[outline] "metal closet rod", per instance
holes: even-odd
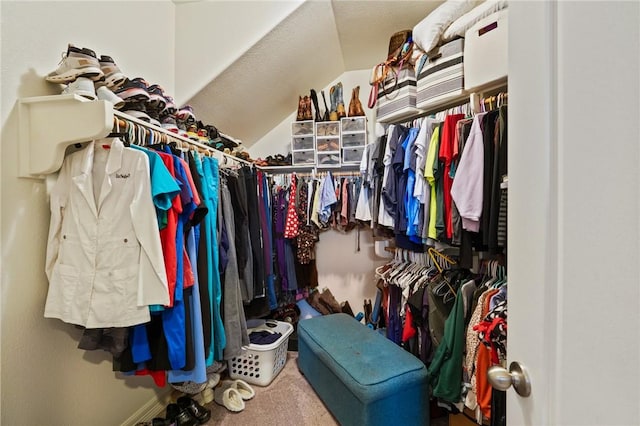
[[[186,144],[201,150],[205,150],[215,154],[219,154],[228,159],[251,166],[256,166],[252,162],[230,155],[196,141],[189,139],[147,122],[141,120],[118,111],[114,111],[114,127],[120,128],[120,121],[127,122],[137,126],[140,126],[152,132],[159,133],[163,137],[176,140],[181,144]]]

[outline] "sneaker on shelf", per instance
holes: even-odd
[[[119,97],[110,90],[110,89],[103,85],[96,88],[96,93],[99,100],[103,100],[112,103],[115,109],[119,110],[123,108],[125,104],[124,100]]]
[[[185,105],[178,110],[175,115],[177,120],[183,122],[188,125],[196,122],[197,121],[192,107],[189,105]]]
[[[148,93],[150,97],[148,103],[148,107],[156,110],[160,113],[164,111],[166,107],[167,101],[163,96],[164,92],[161,86],[155,84],[148,87]]]
[[[204,144],[209,144],[210,140],[208,136],[208,133],[206,129],[200,128],[199,127],[197,134],[198,134],[199,142],[203,143]]]
[[[188,138],[195,141],[200,141],[196,124],[192,124],[188,126],[187,131]]]
[[[163,91],[163,96],[165,100],[165,107],[163,111],[163,114],[175,115],[176,111],[177,113],[177,108],[175,103],[174,98],[164,92]]]
[[[96,100],[97,97],[93,82],[91,79],[84,77],[79,77],[74,81],[69,83],[62,92],[62,94],[76,94],[91,100]]]
[[[144,102],[148,101],[150,97],[147,91],[147,86],[143,79],[137,78],[132,80],[126,79],[122,86],[115,90],[114,93],[127,102],[133,102],[140,101]]]
[[[147,122],[151,120],[149,116],[146,112],[146,108],[144,102],[126,102],[125,106],[122,108],[122,112],[131,116]]]
[[[110,56],[102,55],[99,60],[101,70],[104,74],[104,80],[108,88],[113,90],[119,87],[126,81],[126,77],[115,63],[115,62]]]
[[[169,115],[169,116],[164,117],[161,124],[161,127],[169,131],[174,133],[178,133],[179,129],[176,123],[176,121],[174,117]]]
[[[69,43],[67,51],[62,53],[62,58],[57,69],[48,74],[45,78],[48,81],[54,83],[68,83],[73,81],[79,77],[86,77],[92,80],[96,80],[100,78],[104,75],[100,67],[100,64],[96,56],[95,52],[90,49],[84,48],[78,48]]]

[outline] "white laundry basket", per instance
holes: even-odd
[[[229,374],[231,379],[241,379],[249,383],[261,386],[268,386],[284,367],[287,357],[288,338],[293,331],[293,327],[290,323],[273,320],[247,320],[247,327],[250,333],[252,329],[265,329],[281,333],[282,335],[278,340],[271,344],[265,345],[261,345],[251,344],[243,347],[243,354],[228,361]]]

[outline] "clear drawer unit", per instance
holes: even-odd
[[[315,148],[314,144],[315,138],[315,132],[314,121],[310,120],[305,121],[297,121],[292,123],[291,140],[292,162],[293,165],[315,165]]]
[[[357,164],[361,162],[363,151],[364,153],[364,148],[367,143],[367,125],[366,116],[360,117],[346,117],[341,119],[341,160],[342,164]]]
[[[325,122],[315,122],[315,139],[316,163],[319,168],[330,167],[340,167],[341,163],[340,158],[340,152],[341,146],[340,141],[341,129],[340,131],[341,123],[338,121],[329,121]]]

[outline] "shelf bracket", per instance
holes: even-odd
[[[114,114],[112,104],[101,100],[91,101],[80,96],[72,94],[24,98],[19,100],[19,177],[28,178],[43,178],[48,174],[56,172],[62,165],[66,148],[73,144],[106,137],[112,131]]]

